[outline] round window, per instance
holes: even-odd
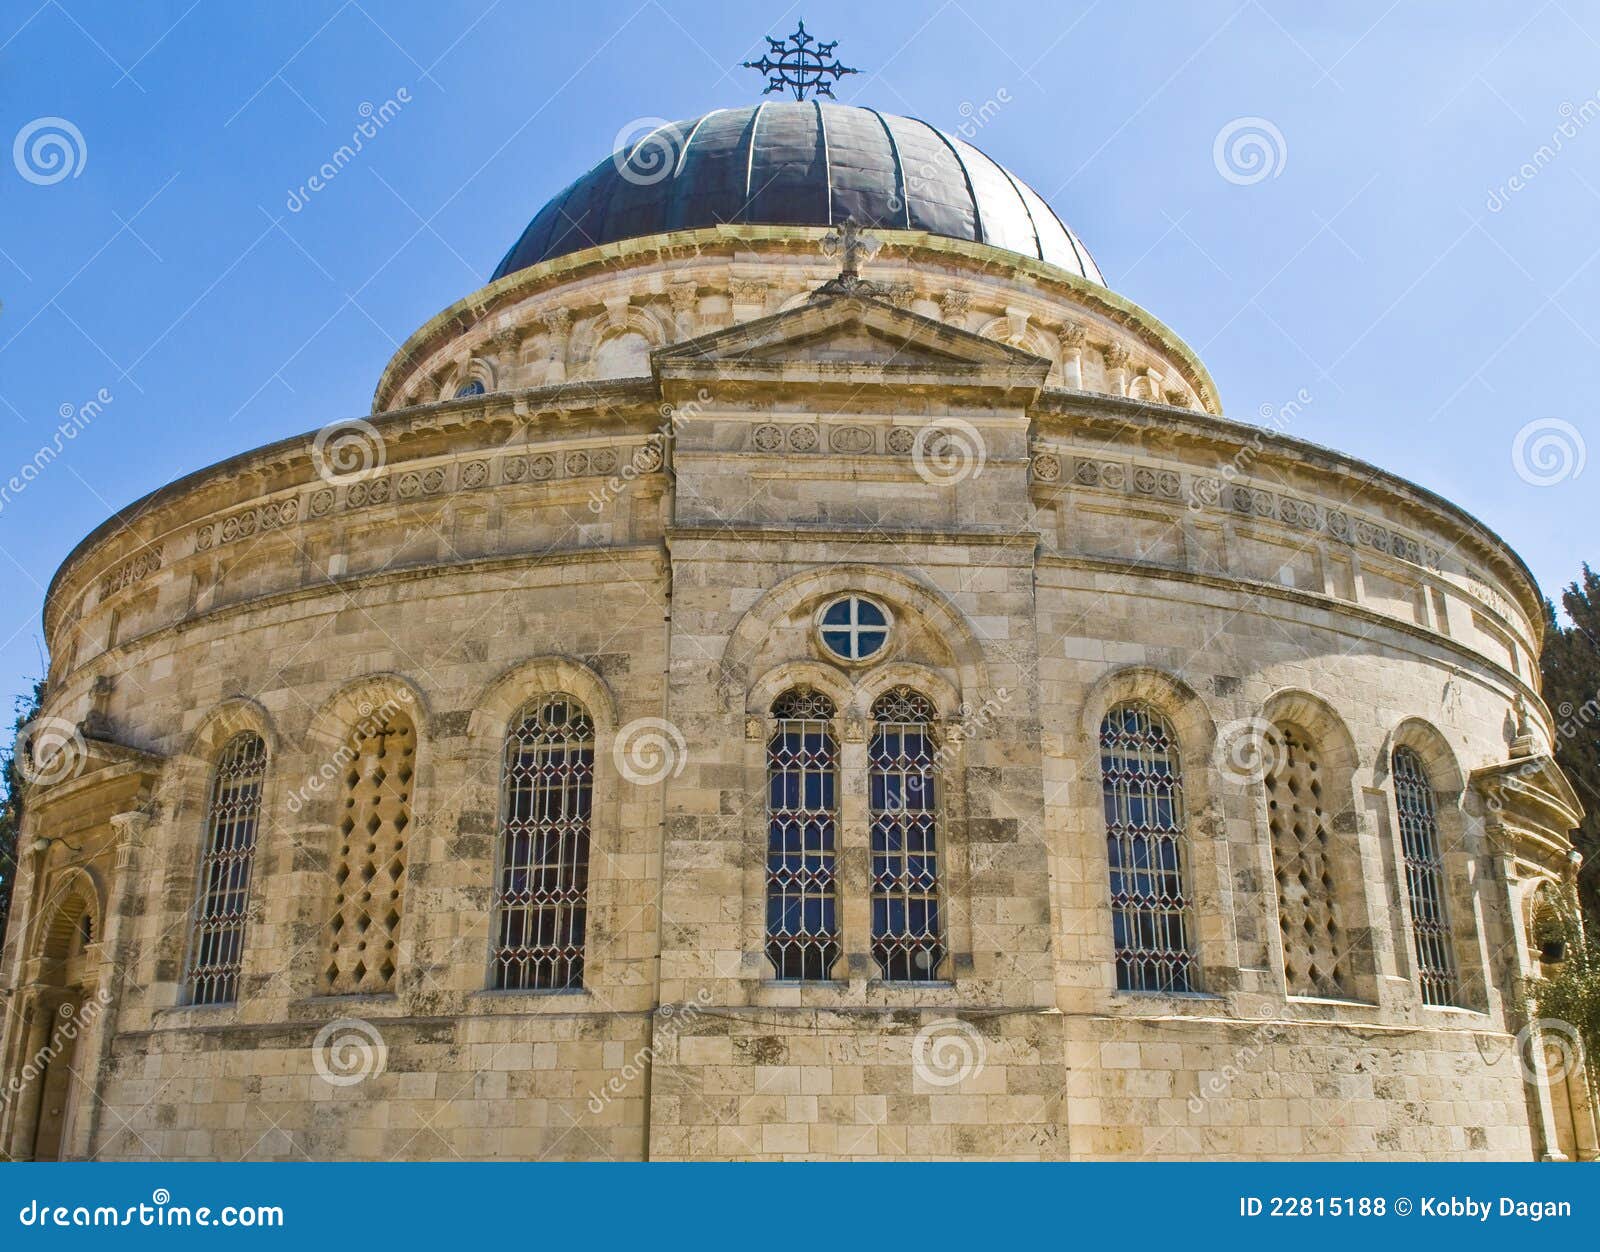
[[[828,602],[818,614],[817,625],[821,642],[826,649],[840,659],[851,662],[860,662],[871,658],[885,647],[891,623],[889,612],[876,602],[859,595],[847,595]]]

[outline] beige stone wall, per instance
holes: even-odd
[[[745,378],[733,361],[700,399],[693,376],[505,394],[400,413],[378,423],[386,464],[357,482],[328,484],[300,440],[180,484],[76,555],[56,584],[47,618],[54,661],[49,711],[145,755],[86,773],[84,816],[31,834],[93,833],[124,805],[150,812],[135,855],[102,872],[128,884],[123,964],[91,1150],[116,1158],[885,1156],[1098,1158],[1251,1156],[1528,1157],[1546,1148],[1516,1055],[1507,993],[1528,952],[1515,915],[1524,879],[1560,876],[1560,845],[1510,858],[1471,776],[1506,760],[1524,700],[1535,737],[1549,738],[1528,660],[1537,647],[1530,585],[1506,549],[1440,501],[1299,444],[1251,448],[1240,430],[1196,410],[1030,389],[979,343],[944,335],[918,369],[950,369],[951,384],[895,387],[812,344]],[[487,991],[503,735],[521,701],[557,689],[581,699],[598,727],[585,989],[560,995]],[[1096,734],[1104,710],[1132,697],[1160,708],[1181,740],[1199,989],[1189,996],[1115,991]],[[1289,710],[1349,744],[1338,830],[1362,879],[1344,904],[1356,1003],[1286,997],[1265,798],[1218,767],[1225,730],[1271,710]],[[397,700],[415,723],[418,743],[396,995],[320,996],[337,789],[314,785],[353,720]],[[776,983],[764,953],[765,761],[772,698],[796,682],[829,692],[839,710],[842,963],[826,985]],[[884,984],[871,957],[865,761],[871,700],[905,683],[938,708],[943,899],[950,955],[938,983]],[[185,1006],[183,978],[212,760],[231,734],[259,732],[270,753],[238,1005]],[[1438,794],[1462,1007],[1423,1006],[1418,993],[1388,761],[1398,743],[1423,755]],[[811,623],[830,595],[871,594],[895,614],[890,656],[857,669],[826,658]],[[912,445],[922,427],[960,422],[983,440],[984,470],[941,486],[919,472]],[[336,1019],[366,1022],[374,1072],[347,1087],[322,1076]],[[642,723],[670,725],[670,769],[632,780],[615,753]],[[34,909],[5,956],[15,995],[41,984]]]

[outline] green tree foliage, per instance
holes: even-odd
[[[4,788],[0,800],[0,946],[4,941],[10,911],[14,882],[18,866],[19,840],[26,786],[16,759],[21,729],[38,715],[43,691],[43,680],[35,681],[31,694],[15,698],[15,714],[10,745],[0,752],[0,787]]]
[[[1572,838],[1584,858],[1579,881],[1580,898],[1592,930],[1600,924],[1600,577],[1585,563],[1581,581],[1570,584],[1562,594],[1562,604],[1573,625],[1564,627],[1558,622],[1553,604],[1546,602],[1547,630],[1541,661],[1544,700],[1554,715],[1557,731],[1553,754],[1576,790],[1587,814]]]
[[[1537,943],[1558,942],[1564,946],[1564,958],[1559,963],[1545,966],[1543,976],[1523,982],[1529,1020],[1540,1022],[1540,1033],[1558,1058],[1556,1069],[1568,1068],[1582,1058],[1591,1093],[1600,1093],[1600,946],[1587,940],[1578,913],[1569,907],[1557,907],[1536,923],[1534,938]],[[1575,1053],[1571,1047],[1573,1034],[1581,1045],[1581,1054]]]

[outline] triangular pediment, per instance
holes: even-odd
[[[657,350],[651,360],[659,379],[845,382],[862,385],[932,385],[1033,390],[1042,386],[1051,364],[1044,358],[874,299],[843,296],[815,300],[795,308]]]
[[[1585,809],[1567,777],[1552,757],[1543,753],[1509,759],[1472,771],[1471,779],[1475,787],[1494,800],[1501,815],[1544,827],[1560,838],[1580,824]]]

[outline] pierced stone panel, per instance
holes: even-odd
[[[335,895],[323,975],[324,991],[329,994],[388,994],[395,990],[398,933],[403,910],[407,836],[411,824],[416,745],[416,733],[409,720],[399,716],[381,727],[359,726],[347,744],[334,870]]]
[[[1276,748],[1265,783],[1288,995],[1348,998],[1347,935],[1341,914],[1331,820],[1325,805],[1325,776],[1319,753],[1309,737],[1295,727],[1275,727]]]

